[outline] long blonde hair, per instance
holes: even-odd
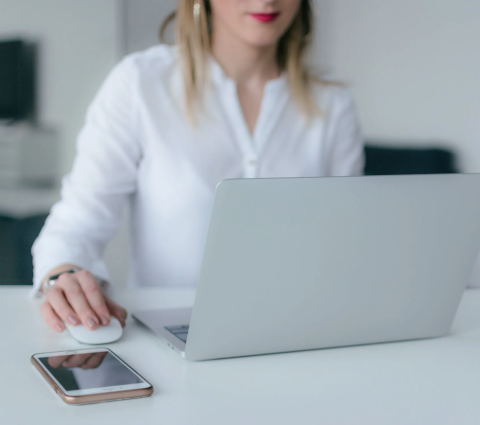
[[[175,35],[175,43],[179,50],[184,88],[184,92],[187,114],[190,120],[194,121],[195,115],[194,110],[196,105],[201,98],[208,82],[208,63],[211,50],[211,8],[208,0],[180,0],[177,11],[168,16],[161,26],[160,33],[160,40],[165,42],[165,35],[169,24],[176,20]],[[302,0],[298,12],[291,25],[279,41],[277,53],[277,61],[280,71],[286,71],[293,96],[304,116],[309,119],[315,115],[319,114],[320,110],[311,93],[311,86],[313,82],[319,80],[310,73],[306,64],[306,56],[313,38],[314,18],[311,0]],[[195,17],[194,8],[197,3],[200,7],[199,13]]]

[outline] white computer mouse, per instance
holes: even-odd
[[[88,344],[104,344],[111,343],[120,339],[123,333],[123,329],[119,321],[115,317],[111,317],[111,323],[107,326],[100,326],[94,330],[89,330],[81,324],[74,326],[64,323],[67,329],[72,337],[81,343]]]

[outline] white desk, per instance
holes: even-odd
[[[109,346],[149,380],[156,389],[151,398],[77,407],[66,406],[29,363],[32,353],[78,348],[82,346],[65,334],[59,335],[49,330],[41,320],[36,301],[26,299],[28,289],[23,287],[0,287],[1,354],[0,369],[0,421],[1,425],[24,424],[113,424],[117,425],[150,424],[249,424],[379,424],[383,425],[408,424],[480,424],[480,290],[470,290],[464,296],[450,336],[436,339],[325,350],[194,363],[183,360],[146,329],[130,318],[122,340]],[[116,298],[131,310],[141,308],[189,306],[193,301],[193,292],[184,290],[142,290],[118,293]]]

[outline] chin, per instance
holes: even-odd
[[[281,35],[275,34],[251,34],[247,37],[244,37],[244,40],[249,44],[254,46],[263,47],[268,47],[274,45],[276,45],[279,41],[281,37]]]

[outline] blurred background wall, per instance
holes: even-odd
[[[320,33],[323,58],[326,67],[341,79],[351,84],[357,101],[365,135],[369,139],[404,142],[409,141],[421,143],[438,141],[457,150],[459,169],[464,172],[480,172],[480,52],[479,48],[480,32],[480,2],[473,0],[413,0],[393,1],[371,0],[323,0],[318,2],[320,7]]]
[[[0,39],[23,38],[36,43],[38,47],[38,78],[37,83],[38,103],[37,112],[40,125],[54,128],[58,135],[57,172],[58,179],[70,170],[75,153],[75,140],[84,120],[86,109],[108,72],[122,56],[124,52],[123,2],[116,0],[0,0]],[[26,212],[20,211],[22,216],[5,217],[0,228],[0,257],[17,259],[24,256],[23,252],[17,256],[10,252],[12,245],[11,234],[19,238],[18,231],[30,226]],[[123,262],[126,255],[126,233],[123,229],[121,234],[108,250],[107,254],[115,280],[123,282],[126,269]],[[33,201],[33,212],[46,204],[41,198],[56,199],[48,193],[36,193],[29,191],[15,193],[5,189],[0,194],[0,212],[6,209],[10,211],[12,203],[28,203],[28,198],[38,198],[37,202]],[[4,270],[10,269],[17,275],[25,276],[22,265],[2,264]],[[30,227],[22,239],[30,239]],[[22,218],[26,223],[14,223],[14,219]],[[14,270],[19,268],[23,269],[21,274]],[[0,271],[0,285],[2,282],[2,275]]]
[[[478,47],[480,36],[480,2],[471,0],[405,0],[401,2],[387,2],[380,0],[316,0],[318,26],[313,61],[321,71],[350,85],[353,89],[366,139],[389,145],[438,145],[452,148],[457,153],[459,170],[463,172],[480,172],[480,57]],[[175,0],[0,0],[0,39],[17,35],[39,41],[39,117],[41,123],[56,126],[60,136],[58,175],[64,175],[70,168],[74,157],[76,136],[82,125],[88,104],[111,68],[125,54],[156,44],[160,22],[177,6]],[[127,233],[125,225],[106,253],[114,281],[124,284],[128,267]]]
[[[40,123],[54,126],[59,130],[61,142],[59,148],[59,175],[64,175],[71,167],[75,152],[75,139],[84,119],[86,109],[106,75],[123,54],[121,3],[116,0],[84,0],[80,1],[66,0],[0,0],[0,39],[19,37],[26,38],[38,43],[38,94],[39,98],[38,115]]]

